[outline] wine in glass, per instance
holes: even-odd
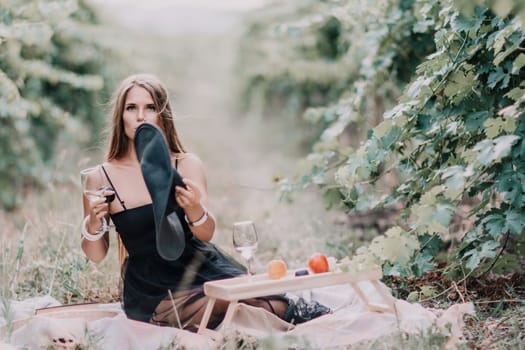
[[[110,202],[114,196],[105,196],[105,192],[110,188],[102,186],[97,188],[94,180],[97,177],[101,178],[100,170],[99,166],[94,166],[96,167],[87,168],[80,171],[82,189],[83,193],[90,203],[92,203],[97,200],[101,198],[105,198],[106,202]],[[109,226],[105,218],[101,218],[101,229],[105,231],[109,230]]]
[[[243,221],[241,222],[237,222],[233,224],[233,244],[235,248],[247,262],[247,266],[248,268],[247,272],[249,276],[253,275],[251,265],[253,261],[255,251],[257,250],[258,242],[257,234],[254,223],[251,221]]]

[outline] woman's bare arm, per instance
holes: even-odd
[[[185,182],[187,189],[177,186],[176,189],[176,196],[177,202],[184,210],[188,221],[193,222],[197,221],[207,212],[208,218],[202,225],[196,226],[190,226],[191,230],[196,237],[204,241],[211,241],[215,230],[215,218],[208,209],[208,202],[207,185],[204,168],[201,160],[196,155],[188,154],[180,164],[180,170]]]

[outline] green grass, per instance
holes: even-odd
[[[0,258],[0,279],[2,283],[2,297],[20,300],[30,297],[46,295],[50,295],[62,303],[71,303],[83,301],[97,290],[105,290],[112,285],[118,286],[118,272],[116,252],[111,250],[107,259],[98,266],[88,262],[80,247],[80,223],[82,215],[80,188],[75,175],[72,171],[70,176],[65,177],[59,181],[50,183],[48,188],[41,193],[35,192],[28,195],[23,206],[13,213],[1,213],[7,223],[5,232],[0,243],[2,250]]]

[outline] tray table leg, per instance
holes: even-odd
[[[207,329],[207,325],[213,309],[216,299],[210,297],[208,301],[207,305],[199,326],[198,333],[202,334],[205,329]]]
[[[366,297],[355,281],[350,283],[352,287],[356,292],[358,296],[365,304],[370,311],[381,312],[394,312],[393,303],[393,298],[388,296],[382,288],[378,280],[370,280],[370,281],[374,287],[386,303],[386,304],[371,303]]]
[[[386,293],[382,286],[380,284],[378,280],[372,280],[371,282],[374,286],[385,302],[387,307],[389,308],[391,312],[395,312],[394,302],[394,298],[390,295]]]
[[[223,327],[224,329],[228,328],[232,320],[234,314],[238,305],[238,301],[236,300],[232,301],[231,301],[229,305],[223,321]]]
[[[364,304],[368,307],[369,305],[369,301],[360,288],[356,282],[350,282],[351,287],[352,287],[358,296]]]

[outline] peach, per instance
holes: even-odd
[[[272,279],[279,279],[285,276],[287,272],[287,268],[286,264],[283,260],[279,259],[274,259],[269,262],[267,266],[268,274],[269,278]]]
[[[325,255],[319,253],[315,253],[309,258],[308,263],[308,265],[311,271],[317,274],[317,273],[321,273],[328,272],[329,270],[329,264],[327,259]]]

